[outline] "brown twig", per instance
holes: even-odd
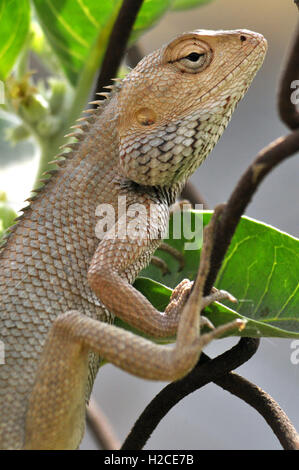
[[[187,376],[180,380],[169,384],[155,397],[145,409],[136,422],[121,448],[121,450],[137,450],[142,449],[153,431],[162,419],[169,411],[174,406],[182,399],[191,393],[217,378],[222,376],[249,360],[256,351],[260,341],[256,339],[242,338],[237,345],[211,361],[203,352],[199,361],[193,370]]]
[[[126,56],[126,61],[127,65],[131,68],[134,68],[143,57],[144,56],[140,47],[138,44],[133,44],[130,48],[129,46]]]
[[[198,189],[189,181],[188,180],[181,194],[182,199],[187,199],[191,203],[193,207],[197,204],[202,204],[203,208],[204,209],[208,209],[209,207],[206,201]]]
[[[97,404],[92,396],[87,407],[87,422],[92,432],[98,443],[103,450],[118,450],[120,447],[120,441],[116,436],[107,418]]]
[[[290,51],[287,59],[286,64],[280,79],[278,98],[278,109],[281,120],[291,129],[298,129],[299,125],[299,113],[294,102],[291,99],[291,93],[295,90],[291,83],[295,80],[299,80],[299,53],[298,55],[299,47],[299,26],[298,24]],[[294,2],[298,5],[298,2]]]
[[[299,149],[299,129],[286,136],[279,138],[260,151],[256,159],[248,168],[240,179],[227,204],[223,211],[216,230],[214,241],[214,247],[212,252],[210,272],[205,285],[205,295],[208,295],[214,283],[228,247],[241,217],[255,192],[262,181],[267,174],[280,163],[289,157],[294,155]]]
[[[276,435],[284,450],[299,450],[299,436],[288,417],[273,398],[262,389],[236,373],[231,372],[230,374],[226,374],[214,380],[213,382],[229,392],[243,400],[259,412],[263,417]]]
[[[257,350],[259,343],[259,339],[249,338],[242,338],[236,346],[214,359],[211,359],[203,353],[196,367],[185,377],[179,381],[167,385],[152,401],[137,420],[121,449],[126,450],[137,450],[142,449],[156,427],[169,410],[183,398],[212,381],[234,395],[242,399],[260,413],[269,425],[279,440],[284,449],[295,450],[299,448],[299,437],[294,427],[286,415],[273,398],[260,388],[231,371],[249,360]]]
[[[105,86],[111,84],[111,78],[115,77],[124,55],[127,45],[135,20],[144,0],[123,0],[123,2],[113,28],[105,54],[102,65],[95,87],[95,92],[101,92]],[[100,99],[96,95],[95,100]]]

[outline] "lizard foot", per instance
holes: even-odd
[[[176,287],[173,291],[171,296],[170,301],[165,311],[166,314],[173,314],[175,309],[178,315],[179,315],[187,301],[191,292],[194,282],[187,279],[183,279]],[[237,302],[236,298],[234,297],[228,292],[224,290],[218,290],[217,288],[213,287],[210,294],[202,298],[202,302],[201,307],[202,310],[211,304],[216,301],[227,300],[233,302]],[[214,329],[214,325],[212,323],[208,318],[201,314],[200,319],[200,328],[205,326],[211,329]]]

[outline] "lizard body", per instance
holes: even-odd
[[[67,145],[72,150],[58,163],[59,168],[35,197],[11,232],[0,254],[0,338],[5,344],[5,364],[0,366],[0,449],[35,448],[77,448],[84,430],[85,402],[89,396],[99,364],[99,355],[136,375],[151,379],[172,380],[184,375],[194,364],[200,352],[199,344],[194,357],[194,344],[183,361],[176,356],[175,367],[157,345],[109,325],[115,314],[131,325],[156,337],[173,335],[178,328],[180,313],[186,302],[186,284],[179,285],[164,314],[158,311],[131,285],[161,242],[167,223],[170,205],[174,202],[186,180],[209,154],[224,130],[236,105],[246,91],[263,60],[267,43],[261,35],[245,30],[215,32],[201,30],[181,35],[165,46],[144,58],[110,94],[108,98],[82,126],[76,135],[77,143]],[[109,204],[114,210],[118,223],[119,196],[124,196],[126,209],[139,203],[149,211],[150,204],[155,205],[153,229],[144,218],[139,240],[118,236],[99,240],[95,234],[97,208],[102,204]],[[184,348],[183,339],[190,334],[190,327],[198,336],[198,322],[192,326],[179,326],[178,347]]]

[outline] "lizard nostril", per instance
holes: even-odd
[[[240,37],[241,42],[243,42],[247,40],[246,36],[242,35]]]

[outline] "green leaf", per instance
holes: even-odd
[[[216,287],[230,292],[239,300],[236,305],[225,301],[225,305],[216,302],[205,310],[206,314],[216,326],[228,322],[235,318],[244,317],[248,320],[245,330],[235,333],[244,336],[267,336],[295,338],[299,337],[299,291],[298,287],[299,269],[299,240],[270,226],[246,217],[242,217],[215,283]],[[151,277],[173,288],[184,278],[195,279],[200,257],[200,250],[184,251],[185,237],[179,239],[166,241],[184,253],[185,265],[183,272],[178,272],[178,263],[173,258],[159,250],[156,254],[167,262],[172,273],[163,276],[157,267],[151,265],[141,272],[142,276]],[[155,302],[153,296],[148,294],[153,287],[149,279],[136,286],[151,300]],[[163,291],[160,286],[158,301],[161,306],[161,294],[167,305],[166,299],[169,294],[169,290]],[[210,220],[211,212],[203,212],[203,224],[206,225]],[[192,221],[194,226],[196,219],[200,220],[201,214],[193,212]]]
[[[99,68],[106,48],[111,30],[122,2],[121,0],[75,0],[63,0],[33,0],[41,25],[49,41],[60,60],[67,76],[72,84],[76,84],[80,73],[84,65],[88,60],[93,48],[95,47],[99,48],[96,55],[99,59],[97,66]],[[132,39],[135,39],[140,33],[154,24],[158,19],[171,5],[171,0],[145,0],[137,18],[133,31]]]
[[[181,10],[193,8],[198,7],[200,6],[211,2],[211,0],[174,0],[171,9],[174,10]]]
[[[4,231],[8,228],[13,224],[14,220],[17,216],[17,215],[13,209],[5,202],[0,202],[0,237],[3,235]]]
[[[0,79],[3,80],[8,76],[23,46],[28,32],[30,15],[29,0],[1,0],[0,5]]]
[[[137,39],[141,33],[150,28],[151,28],[172,5],[172,0],[145,0],[141,9],[137,17],[134,25],[132,34],[131,38],[131,42]]]

